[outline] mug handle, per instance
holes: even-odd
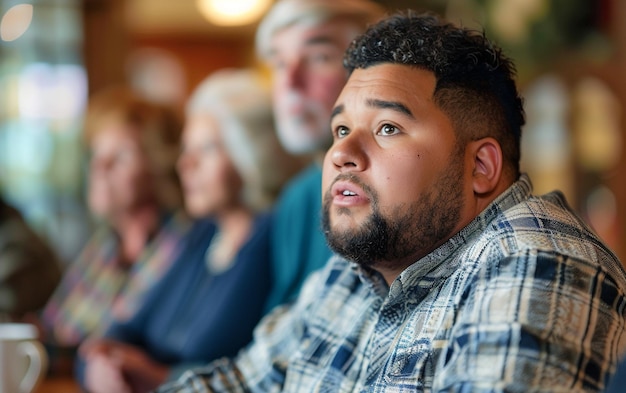
[[[21,393],[30,393],[41,380],[44,376],[47,370],[48,362],[47,354],[42,344],[37,341],[23,341],[19,343],[18,349],[29,358],[29,366],[22,380],[21,380],[19,388]]]

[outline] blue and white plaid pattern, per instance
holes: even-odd
[[[186,373],[177,383],[161,387],[158,392],[367,392],[514,391],[598,391],[603,389],[619,358],[626,350],[626,274],[619,261],[569,208],[560,193],[532,197],[530,181],[524,176],[464,229],[439,248],[404,271],[389,288],[378,274],[365,271],[339,257],[331,259],[324,270],[313,275],[307,282],[296,304],[275,309],[257,328],[254,343],[233,360],[224,359]]]

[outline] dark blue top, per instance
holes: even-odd
[[[260,215],[255,220],[250,237],[241,249],[229,269],[215,275],[210,272],[205,261],[205,252],[217,230],[215,224],[208,220],[199,221],[194,224],[184,251],[168,272],[149,294],[139,312],[131,319],[124,323],[115,323],[105,332],[105,337],[140,346],[154,360],[172,367],[170,379],[191,366],[203,364],[223,356],[233,356],[252,339],[252,331],[262,315],[263,308],[271,285],[269,262],[269,237],[270,215]]]

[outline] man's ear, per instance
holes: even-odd
[[[470,142],[470,148],[472,152],[474,168],[472,179],[474,193],[480,195],[488,194],[495,190],[499,184],[501,179],[503,168],[503,160],[502,151],[499,142],[493,138],[489,137]]]

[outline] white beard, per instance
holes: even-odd
[[[295,93],[291,93],[286,99],[281,102],[275,112],[278,135],[281,143],[286,150],[293,154],[306,154],[325,149],[330,145],[332,138],[329,125],[330,121],[330,112],[317,103],[308,101],[299,94]],[[299,113],[294,113],[293,107],[300,108]]]

